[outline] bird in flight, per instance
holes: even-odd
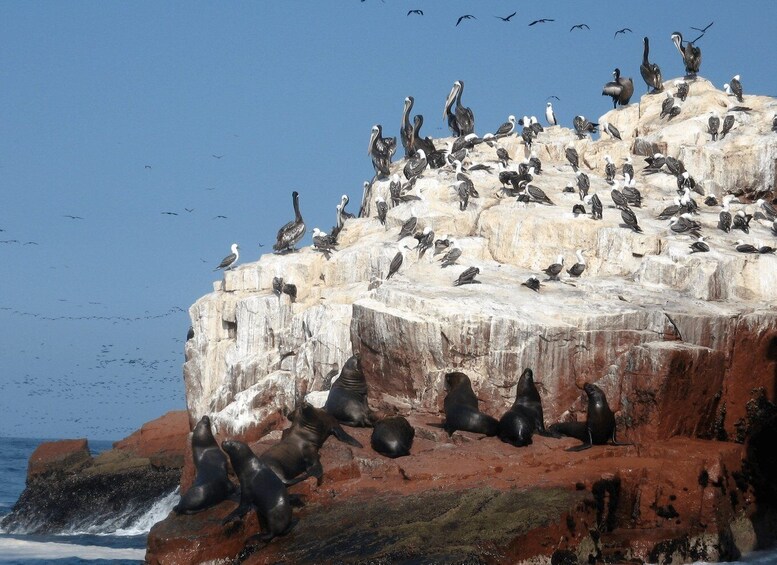
[[[212,154],[212,158],[213,157],[217,159],[220,159],[225,156],[223,155],[218,155]]]
[[[702,29],[697,28],[693,27],[689,28],[704,33],[705,33],[707,29],[709,29],[714,23],[714,21],[713,21],[704,28]]]
[[[475,16],[471,15],[464,15],[460,17],[459,17],[457,21],[456,26],[457,26],[465,19],[477,19]]]
[[[570,28],[570,32],[574,30],[575,29],[580,29],[582,30],[584,28],[590,30],[590,28],[587,24],[583,23],[582,24],[578,24],[573,26]]]
[[[616,31],[614,35],[614,39],[619,34],[624,34],[624,36],[626,31],[631,32],[633,31],[629,28],[623,28],[621,29]]]
[[[223,215],[218,215],[211,219],[227,219],[227,217]]]
[[[163,211],[165,212],[161,212],[161,214],[166,215],[170,215],[177,216],[178,214],[178,213],[167,211]]]
[[[414,9],[416,10],[410,10],[407,12],[407,16],[411,15],[412,14],[416,14],[421,16],[425,15],[423,11],[419,9]]]
[[[518,13],[517,12],[513,12],[513,13],[505,17],[499,16],[493,16],[505,22],[509,22],[513,16],[514,16]]]
[[[185,211],[189,213],[193,212],[194,211],[193,207],[192,209],[188,208],[184,208]]]
[[[544,19],[539,19],[531,22],[527,25],[532,26],[538,23],[543,23],[552,22],[556,21],[554,19],[550,19],[542,18]]]
[[[68,215],[64,215],[64,217],[75,220],[82,220],[85,218],[78,216]]]
[[[548,100],[552,98],[556,99],[556,100],[560,101],[560,98],[554,95],[552,95],[546,98],[546,100]]]

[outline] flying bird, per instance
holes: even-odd
[[[552,22],[556,21],[554,19],[550,19],[542,18],[544,19],[539,19],[532,22],[528,24],[528,26],[532,26],[538,23],[543,23]]]
[[[590,30],[590,28],[587,24],[583,23],[582,24],[578,24],[571,27],[569,31],[571,32],[572,31],[575,29],[580,29],[582,30],[584,28]]]
[[[499,16],[493,16],[505,22],[509,22],[513,16],[514,16],[518,13],[517,12],[513,12],[513,13],[505,17]]]
[[[177,216],[178,214],[178,213],[166,211],[160,213],[164,215],[168,215]]]
[[[218,215],[212,218],[213,219],[227,219],[227,216],[222,215]]]
[[[614,39],[619,34],[624,34],[624,36],[626,31],[631,32],[633,31],[629,28],[623,28],[621,29],[616,31],[614,35]]]
[[[713,21],[704,28],[702,29],[697,28],[693,27],[689,28],[698,31],[702,33],[705,33],[707,29],[709,29],[714,23],[714,21]]]
[[[464,15],[458,18],[456,25],[457,26],[463,21],[461,20],[470,19],[477,19],[475,16],[467,14],[468,15]]]
[[[424,15],[424,12],[422,10],[418,9],[413,9],[415,10],[410,10],[407,12],[407,16],[411,15],[412,14],[416,14],[422,16]]]
[[[79,216],[69,215],[64,215],[64,217],[75,220],[83,220],[84,218]]]
[[[224,157],[224,155],[218,155],[212,154],[212,158],[213,157],[217,159],[220,159]]]

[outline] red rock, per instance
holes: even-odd
[[[74,472],[92,463],[92,459],[86,438],[41,443],[29,458],[28,466],[27,479],[59,471],[66,472]]]
[[[182,467],[190,430],[188,413],[184,411],[171,411],[159,418],[145,424],[138,430],[126,438],[114,443],[114,449],[127,452],[136,457],[149,458],[155,467]]]

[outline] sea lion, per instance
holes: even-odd
[[[371,438],[371,447],[378,453],[387,457],[394,458],[409,455],[415,434],[415,430],[405,418],[401,416],[395,416],[382,419],[375,423]]]
[[[473,390],[468,376],[460,372],[453,372],[446,374],[445,379],[448,392],[444,400],[445,421],[443,427],[451,436],[455,430],[467,431],[484,434],[488,436],[495,436],[498,432],[499,422],[494,418],[478,410],[478,400]]]
[[[292,517],[292,500],[284,484],[268,466],[262,463],[245,443],[235,440],[227,440],[222,443],[222,447],[229,456],[232,466],[240,481],[241,493],[239,506],[223,520],[223,524],[239,519],[252,509],[256,512],[262,532],[250,538],[268,542],[275,537],[287,534],[298,521]]]
[[[338,378],[332,384],[324,407],[325,411],[335,417],[340,423],[354,427],[372,427],[373,420],[367,403],[368,387],[360,365],[359,355],[353,355],[344,365]]]
[[[541,435],[550,436],[556,435],[545,430],[543,411],[540,397],[534,381],[532,369],[526,368],[519,379],[516,389],[516,397],[513,405],[500,419],[499,437],[503,441],[518,447],[532,444],[531,435],[536,432]]]
[[[173,509],[177,514],[192,514],[209,508],[226,499],[233,494],[235,488],[227,476],[227,459],[220,449],[212,433],[210,420],[207,415],[202,417],[194,429],[191,437],[194,464],[196,468],[196,475],[194,483],[181,498],[179,502]]]
[[[572,422],[552,424],[550,431],[579,439],[584,443],[580,445],[571,447],[565,451],[581,451],[589,448],[593,445],[604,445],[608,443],[619,446],[634,445],[629,443],[620,443],[616,441],[616,427],[614,414],[609,407],[604,392],[597,386],[586,382],[583,387],[588,399],[586,423]]]
[[[275,472],[285,485],[292,485],[302,481],[311,476],[316,477],[318,484],[322,482],[323,470],[319,456],[319,450],[330,435],[334,435],[338,440],[356,447],[363,447],[361,443],[345,432],[335,418],[322,410],[316,408],[305,402],[288,416],[293,423],[292,426],[284,431],[281,441],[267,450],[260,456],[260,460]]]

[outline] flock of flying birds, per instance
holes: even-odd
[[[421,198],[411,193],[416,182],[427,170],[449,168],[455,170],[455,181],[452,186],[459,198],[459,210],[466,210],[470,199],[480,196],[468,173],[494,170],[489,164],[471,164],[465,169],[464,164],[474,147],[483,143],[493,148],[500,167],[498,174],[502,193],[521,202],[552,206],[556,205],[541,188],[531,183],[542,171],[542,165],[531,143],[545,131],[537,118],[524,116],[519,120],[512,116],[494,132],[480,137],[475,133],[474,111],[462,104],[464,81],[455,81],[444,105],[443,114],[454,138],[445,147],[438,147],[432,139],[420,134],[424,116],[416,115],[410,120],[414,99],[410,95],[405,99],[399,137],[407,160],[402,170],[404,181],[398,173],[391,174],[390,165],[397,148],[397,137],[383,137],[381,124],[372,127],[368,149],[375,172],[372,182],[365,182],[362,205],[358,217],[363,216],[374,181],[389,178],[390,204],[395,206]],[[669,229],[676,234],[690,234],[698,239],[690,245],[691,253],[707,252],[711,249],[701,234],[702,224],[694,218],[699,207],[692,194],[705,195],[700,183],[693,178],[680,160],[657,153],[645,159],[644,175],[663,173],[673,175],[677,182],[677,198],[658,215],[658,219],[669,220]],[[677,89],[674,94],[667,92],[659,119],[671,120],[681,112],[676,100],[685,101],[701,64],[701,50],[695,44],[715,22],[699,30],[702,35],[687,43],[677,31],[670,36],[684,62],[687,77],[674,83]],[[401,227],[397,240],[414,237],[419,258],[433,247],[443,268],[455,264],[463,252],[455,241],[447,237],[437,239],[430,225],[418,232],[418,219],[412,215]],[[643,232],[633,208],[641,208],[642,196],[637,188],[633,162],[629,155],[621,169],[624,180],[621,189],[613,188],[610,196],[623,221],[621,225],[638,233]],[[772,221],[771,231],[777,236],[777,211],[771,202],[758,198],[755,215],[742,208],[732,215],[730,208],[735,196],[727,195],[723,200],[717,227],[726,233],[734,229],[749,235],[753,216]],[[587,174],[579,169],[579,157],[571,140],[564,153],[575,175],[575,183],[569,182],[562,192],[578,192],[581,202],[572,206],[575,217],[587,214],[585,206],[590,206],[591,219],[602,220],[604,205],[596,193],[589,194],[590,180]],[[336,223],[330,235],[314,227],[313,246],[328,258],[337,250],[339,232],[354,215],[346,211],[348,196],[344,194],[336,208]],[[279,254],[292,252],[305,233],[305,225],[299,210],[299,194],[295,191],[292,196],[295,218],[279,230],[274,249]],[[612,97],[614,107],[627,105],[634,91],[633,81],[620,76],[619,68],[614,70],[614,80],[604,85],[602,94]],[[641,74],[651,94],[660,94],[665,90],[659,65],[649,62],[649,39],[645,37]],[[709,118],[708,129],[712,141],[725,137],[736,123],[735,112],[751,112],[750,108],[741,105],[730,108],[721,128],[720,118],[714,115]],[[613,124],[592,123],[583,116],[574,116],[573,125],[576,136],[581,140],[601,129],[619,141],[622,135]],[[509,167],[510,156],[498,141],[512,135],[520,136],[531,156],[514,170]],[[386,275],[387,280],[398,272],[404,261],[404,251],[411,248],[400,243]],[[754,245],[738,240],[736,250],[743,253],[775,253],[770,245]],[[740,103],[744,102],[741,78],[737,75],[723,88]],[[476,284],[479,268],[470,266],[454,281],[454,285]],[[558,281],[564,266],[563,255],[543,271],[551,281]],[[577,262],[566,272],[571,277],[579,277],[586,269],[583,249],[576,251]],[[379,195],[375,200],[376,218],[384,226],[389,204]],[[231,252],[216,269],[231,269],[238,259],[238,245],[233,243]],[[611,185],[615,184],[616,166],[609,156],[605,156],[605,180]],[[549,126],[558,125],[551,102],[547,102],[545,117]],[[533,275],[523,285],[536,292],[540,289],[540,279]],[[718,206],[715,196],[709,194],[703,202],[708,206]],[[274,289],[278,295],[285,290],[281,279]],[[776,115],[771,130],[777,132]],[[508,22],[515,14],[503,18]]]

